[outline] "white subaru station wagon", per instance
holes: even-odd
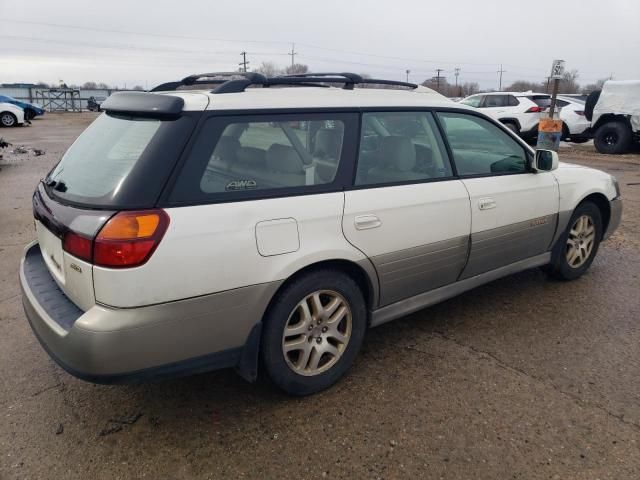
[[[578,279],[590,266],[600,245],[620,224],[622,205],[616,179],[601,171],[558,162],[557,153],[531,149],[503,125],[470,107],[452,102],[432,91],[407,83],[365,79],[350,73],[266,77],[256,73],[215,74],[194,75],[144,92],[115,93],[101,105],[104,112],[86,129],[37,187],[32,200],[37,240],[26,247],[20,271],[24,308],[33,331],[47,352],[70,374],[97,383],[122,383],[231,367],[251,381],[263,370],[278,387],[295,396],[324,390],[342,377],[354,362],[368,328],[385,323],[514,272],[541,266],[553,277],[566,280]],[[367,84],[397,84],[396,89],[366,88],[353,88]]]

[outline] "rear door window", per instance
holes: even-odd
[[[487,95],[482,106],[486,108],[499,107],[503,107],[508,106],[509,103],[507,95]]]
[[[327,190],[337,182],[347,138],[351,138],[355,115],[280,115],[245,117],[213,117],[205,123],[188,156],[171,194],[171,201],[182,202],[194,201],[198,202],[230,200],[238,195],[252,197],[264,195],[271,196],[286,193]]]

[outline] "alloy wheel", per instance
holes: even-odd
[[[0,120],[3,126],[10,127],[14,125],[15,121],[12,115],[8,113],[4,113],[0,119]]]
[[[340,359],[347,347],[352,333],[352,315],[350,307],[344,297],[335,291],[325,290],[319,290],[308,295],[298,303],[290,314],[284,329],[282,341],[282,351],[288,366],[298,374],[306,376],[313,376],[329,370]]]
[[[593,220],[590,216],[586,215],[579,216],[572,226],[567,239],[566,252],[566,259],[569,266],[573,268],[579,268],[588,260],[594,247],[596,230]]]

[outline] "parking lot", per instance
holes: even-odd
[[[24,245],[35,238],[31,209],[31,194],[36,184],[95,115],[91,113],[47,114],[24,128],[0,129],[0,135],[15,146],[5,149],[0,172],[0,479],[63,478],[95,479],[136,478],[442,478],[459,479],[554,478],[605,479],[640,478],[640,162],[640,154],[613,156],[597,154],[591,144],[561,147],[560,159],[599,168],[618,176],[625,204],[621,228],[602,247],[589,273],[573,283],[550,281],[540,270],[532,270],[491,283],[446,302],[370,331],[357,362],[348,376],[329,391],[299,400],[282,395],[264,380],[249,385],[231,370],[143,385],[103,386],[78,381],[59,368],[40,347],[23,314],[18,278],[19,259]],[[46,150],[44,155],[9,153],[17,145]]]

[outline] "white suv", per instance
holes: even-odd
[[[515,133],[528,140],[537,137],[539,120],[550,105],[551,96],[547,94],[528,92],[493,92],[473,95],[463,99],[460,103],[481,109],[486,114],[498,120]]]
[[[230,77],[208,74],[162,85],[152,93],[135,92],[115,93],[103,105],[104,112],[76,141],[38,187],[32,199],[38,240],[26,247],[20,273],[24,307],[33,330],[51,356],[71,374],[96,382],[127,382],[234,366],[246,379],[255,380],[259,363],[279,388],[296,395],[310,394],[332,385],[351,367],[368,329],[518,271],[543,265],[556,278],[575,279],[588,269],[601,243],[619,224],[622,206],[615,178],[597,170],[558,163],[555,152],[534,151],[501,124],[471,108],[451,102],[427,88],[412,91],[352,88],[361,83],[384,83],[350,74],[266,78],[258,74]],[[212,91],[175,90],[209,82],[218,84]]]

